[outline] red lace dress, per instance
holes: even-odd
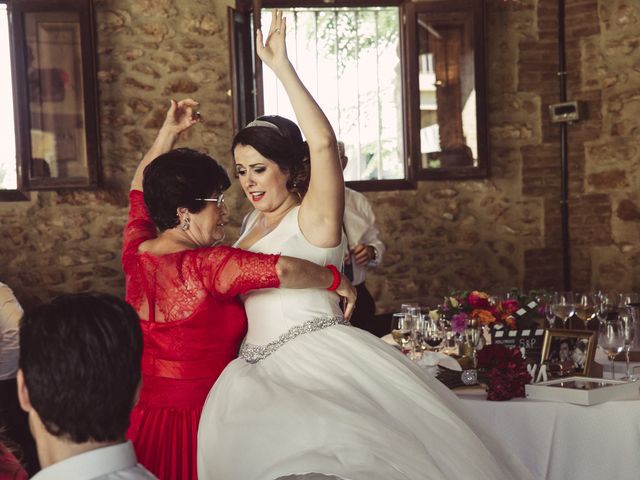
[[[0,441],[0,480],[27,480],[28,476],[26,472],[12,453],[4,447]]]
[[[237,295],[253,289],[279,287],[279,282],[275,269],[278,256],[252,253],[229,247],[213,247],[188,250],[160,256],[138,252],[140,243],[156,237],[156,229],[145,206],[142,191],[131,191],[129,219],[125,229],[122,261],[126,279],[126,299],[140,315],[144,342],[142,365],[143,383],[140,398],[132,413],[128,437],[133,441],[139,462],[162,480],[197,479],[196,444],[198,423],[207,394],[226,365],[237,356],[239,346],[246,332],[246,315]]]

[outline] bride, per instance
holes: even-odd
[[[247,293],[244,300],[249,323],[247,336],[238,358],[228,365],[209,393],[198,428],[198,475],[200,479],[233,480],[275,479],[284,475],[323,474],[346,479],[521,479],[531,477],[520,464],[468,423],[459,400],[440,382],[417,367],[396,350],[370,334],[350,326],[343,319],[337,297],[329,291],[269,289]],[[257,36],[257,54],[275,73],[287,91],[308,147],[295,123],[278,116],[259,118],[238,133],[233,144],[236,173],[246,196],[256,208],[246,219],[237,246],[257,252],[276,253],[304,258],[323,265],[341,263],[345,241],[342,235],[344,187],[335,136],[329,122],[301,82],[288,59],[285,46],[286,20],[276,11],[264,46],[261,31]]]

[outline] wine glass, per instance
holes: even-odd
[[[619,312],[625,311],[632,315],[634,308],[640,307],[640,293],[637,293],[621,293],[619,301]]]
[[[615,356],[623,350],[625,343],[624,325],[623,322],[616,318],[617,319],[611,319],[601,323],[599,327],[598,338],[598,345],[607,355],[611,363],[611,379],[615,378]]]
[[[620,320],[623,322],[625,330],[625,347],[626,375],[625,380],[634,380],[630,365],[630,351],[633,345],[636,333],[638,313],[638,306],[640,306],[640,294],[636,293],[620,293],[618,310]]]
[[[421,313],[421,307],[417,304],[412,304],[408,307],[407,312],[411,317],[411,338],[412,342],[411,347],[410,356],[412,360],[418,360],[421,358],[422,352],[420,343],[423,338],[418,338],[422,334],[421,328],[423,317]]]
[[[617,316],[617,312],[620,302],[620,294],[613,292],[606,292],[600,291],[597,296],[597,315],[601,324],[609,318]]]
[[[545,317],[548,323],[550,329],[555,328],[556,317],[552,309],[553,295],[547,293],[538,298],[538,302],[543,306],[542,309]]]
[[[624,337],[624,346],[626,366],[626,373],[625,380],[633,380],[634,378],[631,370],[630,361],[630,352],[635,336],[636,325],[632,315],[629,311],[624,310],[619,316],[619,318],[623,325]]]
[[[445,332],[442,325],[438,321],[427,318],[424,323],[423,337],[425,343],[430,349],[434,351],[438,351],[442,345],[445,337]]]
[[[633,323],[636,327],[636,333],[640,325],[640,294],[635,294],[638,295],[639,301],[637,302],[628,303],[627,306],[630,315],[631,315]]]
[[[410,342],[412,334],[413,320],[412,316],[408,313],[394,313],[392,317],[391,333],[394,340],[400,347],[402,352],[405,353],[406,349],[406,345]]]
[[[576,306],[573,292],[560,291],[554,293],[552,304],[552,310],[554,314],[562,319],[564,328],[566,328],[568,319],[575,313]]]
[[[418,304],[416,303],[410,302],[412,303],[407,302],[409,303],[402,303],[401,306],[401,313],[410,313],[410,310],[414,308],[419,308]]]
[[[578,294],[576,300],[575,313],[578,318],[584,322],[585,328],[588,328],[589,321],[593,316],[596,312],[596,299],[593,293],[583,293],[582,294]]]
[[[414,322],[414,326],[412,334],[412,338],[414,345],[414,349],[416,354],[421,354],[426,348],[424,340],[424,331],[425,315],[421,313]]]

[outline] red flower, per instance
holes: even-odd
[[[487,310],[490,308],[489,297],[485,292],[473,291],[467,296],[467,301],[469,305],[472,309],[480,309]]]
[[[503,300],[501,303],[501,309],[504,314],[509,315],[516,312],[520,307],[519,308],[519,303],[517,300],[513,299],[506,299],[508,300]]]
[[[488,345],[477,352],[477,363],[478,369],[485,371],[488,382],[488,392],[487,399],[500,401],[504,400],[508,400],[515,397],[525,397],[525,390],[524,385],[531,381],[531,377],[526,368],[526,363],[522,357],[519,349],[515,347],[511,349],[501,345]]]

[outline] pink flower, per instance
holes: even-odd
[[[460,333],[464,332],[466,324],[468,318],[467,314],[463,312],[452,316],[451,321],[451,328],[454,333]]]

